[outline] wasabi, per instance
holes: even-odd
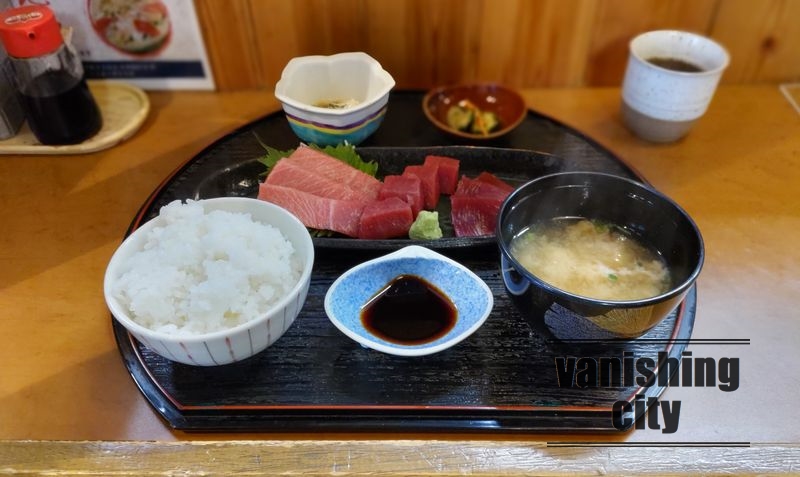
[[[434,211],[423,211],[425,210],[419,212],[418,216],[409,229],[409,238],[415,240],[431,240],[441,238],[443,234],[438,222],[438,212]]]

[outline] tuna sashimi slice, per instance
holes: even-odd
[[[299,190],[271,184],[265,182],[259,185],[258,198],[275,204],[286,209],[297,217],[307,227],[338,232],[348,236],[354,237],[358,236],[360,219],[366,203],[361,201],[351,200],[343,200],[321,197]]]
[[[365,206],[361,217],[358,237],[362,239],[386,239],[407,236],[413,221],[411,206],[397,197],[391,197],[387,199],[370,202]]]
[[[450,195],[455,192],[459,177],[460,161],[454,158],[443,156],[430,155],[425,158],[425,166],[433,166],[437,167],[437,173],[440,191],[441,194]]]
[[[507,190],[485,181],[462,176],[459,182],[454,196],[484,196],[493,198],[498,200],[501,202],[510,194],[511,190]]]
[[[437,167],[430,165],[411,165],[405,167],[403,175],[413,175],[419,177],[422,183],[424,196],[425,208],[431,210],[435,209],[438,203],[440,194]]]
[[[488,196],[478,196],[460,195],[456,194],[451,197],[451,219],[456,237],[470,237],[490,235],[495,234],[496,223],[502,200]]]
[[[315,170],[300,166],[299,162],[280,160],[272,169],[266,179],[267,184],[287,187],[310,193],[322,197],[345,200],[360,200],[365,202],[374,199],[360,190],[353,189],[342,182],[331,179],[315,172]]]
[[[424,206],[424,196],[422,183],[418,176],[410,175],[389,175],[384,177],[383,181],[383,185],[379,194],[379,199],[386,199],[392,197],[396,197],[403,200],[411,206],[413,216],[416,217],[419,212]]]
[[[506,191],[509,195],[514,189],[514,187],[500,179],[496,176],[488,172],[483,171],[475,179],[479,181],[488,183]]]
[[[335,158],[307,146],[301,145],[288,157],[282,160],[296,162],[304,168],[346,185],[352,189],[363,191],[371,200],[377,199],[381,186],[379,180]]]

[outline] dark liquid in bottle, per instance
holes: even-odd
[[[435,340],[443,336],[454,327],[457,317],[457,310],[449,298],[437,288],[423,279],[413,275],[400,275],[388,284],[362,308],[361,316],[362,322],[366,329],[377,336],[391,342],[408,345],[421,344]]]
[[[30,128],[41,143],[47,145],[63,145],[80,143],[97,133],[102,125],[102,117],[84,78],[77,82],[65,72],[49,72],[34,79],[21,93],[25,107]],[[52,85],[60,85],[76,83],[67,89],[59,92]]]
[[[675,71],[692,73],[697,72],[703,72],[702,68],[692,63],[677,58],[657,57],[647,59],[648,62],[657,66]]]

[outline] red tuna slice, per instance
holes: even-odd
[[[455,192],[459,177],[460,161],[451,157],[430,155],[425,158],[425,166],[436,166],[439,185],[441,194],[450,195]]]
[[[362,239],[384,239],[407,236],[413,221],[411,206],[401,199],[396,197],[391,197],[387,199],[370,202],[365,206],[361,217],[358,237]]]
[[[451,197],[451,219],[456,237],[472,237],[490,235],[495,234],[496,222],[502,201],[495,197],[487,196],[478,196],[460,195],[456,194]]]
[[[381,186],[381,182],[375,178],[335,158],[307,146],[300,145],[288,158],[282,159],[296,162],[304,168],[346,185],[352,189],[362,191],[372,200],[377,199]]]
[[[404,170],[403,175],[412,175],[418,177],[422,182],[424,198],[424,208],[431,210],[435,209],[439,200],[440,193],[437,168],[432,166],[416,165],[409,165]]]
[[[287,187],[310,193],[320,197],[344,200],[352,200],[371,201],[372,197],[362,191],[352,189],[345,184],[316,173],[313,169],[302,167],[296,162],[292,161],[280,160],[269,173],[266,180],[268,184]]]
[[[484,196],[496,199],[501,202],[510,194],[511,190],[507,190],[490,183],[476,179],[472,179],[463,175],[459,182],[456,191],[453,197],[461,195],[464,196]]]
[[[418,176],[410,175],[389,175],[383,178],[383,185],[379,194],[379,199],[386,199],[392,197],[400,198],[411,206],[413,216],[416,217],[419,212],[424,207],[424,196],[422,183]]]
[[[495,186],[506,191],[509,195],[514,189],[514,187],[500,179],[496,176],[488,172],[483,171],[476,178],[477,181],[479,181],[494,185]]]
[[[321,197],[299,190],[267,183],[262,183],[259,187],[258,199],[273,203],[286,209],[297,217],[307,227],[338,232],[354,238],[358,235],[360,219],[366,203],[361,201],[351,200],[341,200]]]

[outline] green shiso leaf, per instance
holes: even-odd
[[[258,135],[254,133],[255,138],[265,151],[265,154],[257,159],[261,163],[265,166],[266,170],[259,175],[262,177],[266,177],[279,160],[289,156],[294,150],[292,149],[283,151],[270,147],[263,142]]]
[[[329,146],[321,147],[314,145],[308,146],[340,160],[357,169],[374,177],[376,176],[378,169],[378,164],[374,161],[364,161],[356,151],[355,146],[347,142],[334,146]]]
[[[354,145],[346,142],[335,146],[328,146],[322,147],[312,144],[308,146],[314,149],[320,151],[374,177],[377,175],[378,165],[376,161],[364,161],[357,152]],[[278,150],[267,145],[254,133],[257,141],[265,151],[264,155],[258,158],[258,161],[264,165],[266,169],[261,175],[263,177],[267,176],[275,165],[282,159],[291,155],[295,149],[283,150]]]
[[[277,163],[280,160],[287,157],[291,154],[292,150],[283,151],[275,149],[270,147],[266,147],[266,153],[262,156],[258,158],[258,161],[265,165],[266,170],[260,174],[263,177],[267,176],[272,169]]]
[[[328,230],[309,228],[308,229],[309,233],[312,237],[317,238],[322,238],[333,237],[335,234],[335,232]]]

